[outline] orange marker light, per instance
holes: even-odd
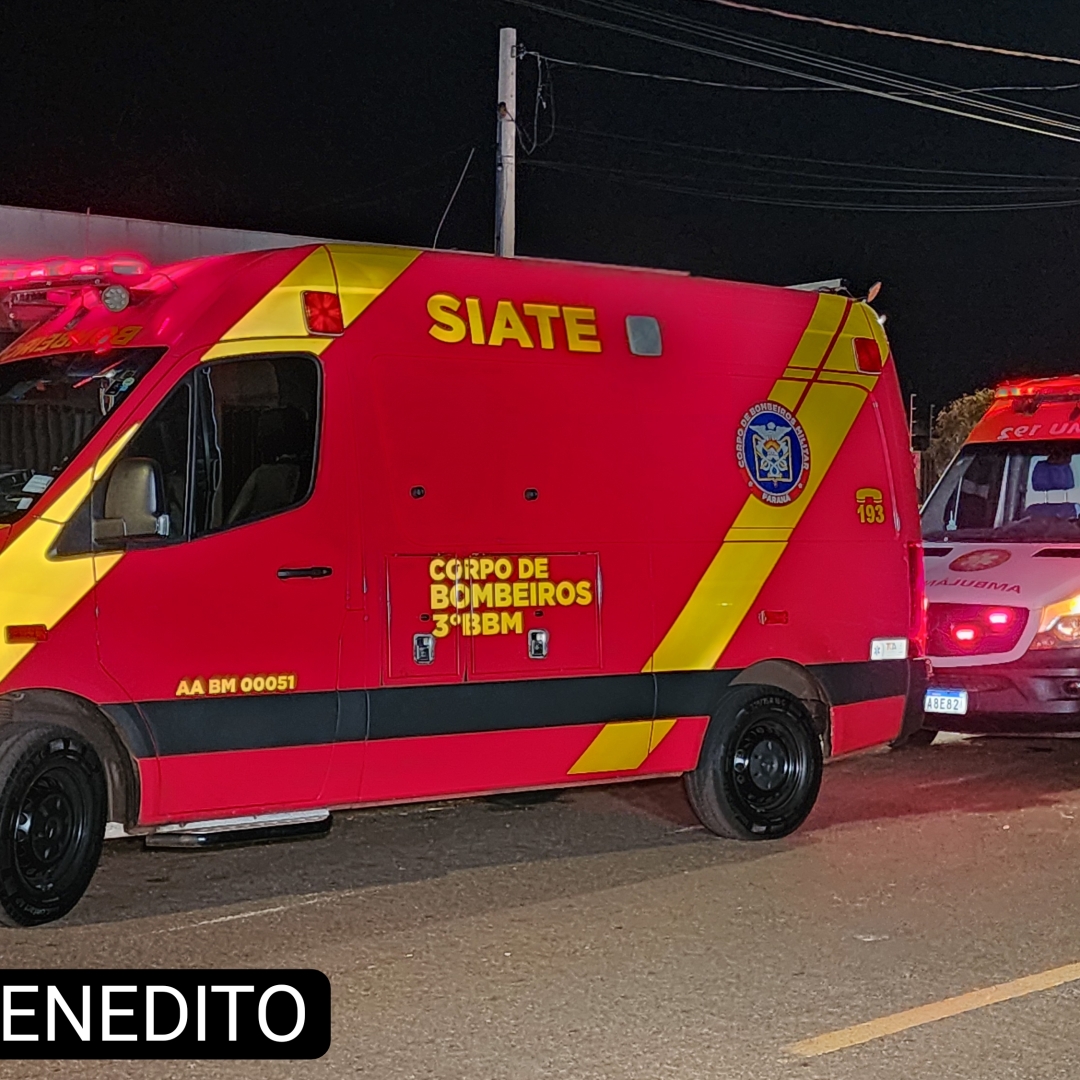
[[[44,624],[16,624],[5,627],[5,641],[9,644],[23,644],[40,642],[48,639],[48,630]]]

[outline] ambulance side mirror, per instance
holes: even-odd
[[[104,499],[103,516],[93,522],[93,535],[95,542],[113,542],[129,538],[144,538],[169,535],[169,516],[162,512],[162,488],[156,462],[148,458],[128,458],[117,462],[109,477]]]

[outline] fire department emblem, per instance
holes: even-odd
[[[797,498],[804,488],[809,475],[810,457],[808,442],[804,430],[790,411],[773,402],[755,404],[743,416],[738,429],[736,453],[738,463],[747,475],[751,491],[769,505],[785,505]]]
[[[981,549],[974,551],[968,552],[954,559],[949,565],[949,569],[962,572],[971,572],[991,569],[999,566],[1009,560],[1011,556],[1009,551],[1001,549]]]

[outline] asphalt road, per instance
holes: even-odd
[[[713,1077],[861,1080],[945,1076],[951,1079],[1080,1077],[1080,980],[1026,994],[917,1026],[818,1056],[800,1057],[792,1043],[1080,961],[1080,740],[958,740],[924,749],[875,753],[828,765],[820,803],[802,831],[785,841],[749,845],[717,840],[697,829],[676,780],[578,790],[545,804],[514,808],[479,800],[341,814],[323,839],[219,852],[146,851],[134,839],[111,842],[86,899],[66,921],[44,929],[0,932],[2,966],[288,966],[321,968],[335,987],[332,1050],[318,1062],[0,1062],[0,1078],[320,1077],[694,1080]]]

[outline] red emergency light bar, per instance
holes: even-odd
[[[78,301],[86,309],[101,301],[112,310],[122,310],[132,299],[130,291],[146,285],[151,273],[150,265],[141,257],[129,254],[77,258],[66,256],[31,262],[0,261],[0,328],[20,333],[45,320]]]
[[[1026,398],[1035,397],[1044,398],[1059,397],[1063,400],[1080,394],[1080,375],[1075,376],[1055,377],[1001,385],[995,389],[995,398]]]
[[[20,262],[0,261],[0,289],[6,290],[16,287],[55,285],[63,283],[97,283],[118,278],[125,282],[148,276],[150,272],[149,264],[137,256],[114,256],[81,258],[62,257],[35,262]]]

